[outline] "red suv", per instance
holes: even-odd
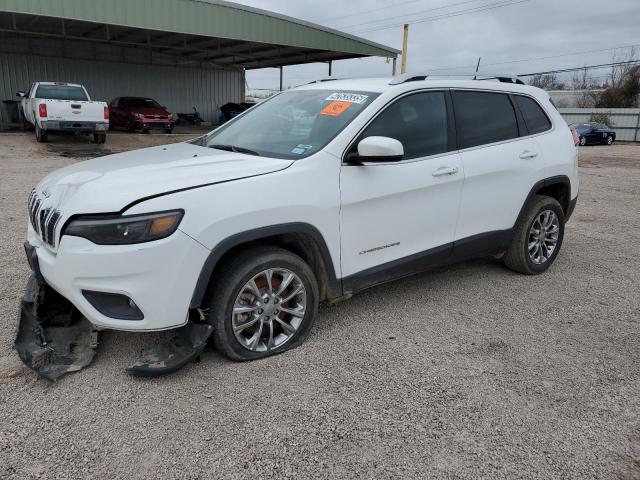
[[[120,97],[113,100],[109,105],[110,111],[110,128],[123,128],[133,132],[137,131],[148,132],[152,130],[163,130],[167,133],[173,132],[174,122],[173,114],[167,111],[166,107],[162,106],[153,99],[142,97]]]

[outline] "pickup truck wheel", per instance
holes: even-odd
[[[36,123],[35,127],[36,137],[37,142],[43,143],[48,141],[48,136],[46,132],[41,129],[37,123]]]
[[[512,270],[529,275],[539,274],[547,270],[555,260],[561,247],[564,235],[565,224],[563,211],[557,200],[548,196],[536,195],[530,203],[516,224],[511,244],[503,259],[504,264]]]
[[[612,145],[613,143],[613,136],[608,136],[606,141],[607,145]]]
[[[99,144],[104,144],[106,141],[106,134],[93,134],[92,139],[92,143]]]
[[[316,317],[319,297],[317,281],[310,267],[298,256],[286,250],[275,247],[259,247],[245,251],[224,264],[216,277],[216,282],[210,301],[209,321],[214,327],[214,344],[218,351],[231,360],[244,361],[257,359],[284,352],[301,344],[309,332]]]

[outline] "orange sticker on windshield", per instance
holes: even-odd
[[[338,116],[342,114],[345,110],[349,108],[352,104],[351,102],[341,101],[334,101],[326,106],[320,113],[320,115],[334,116]]]

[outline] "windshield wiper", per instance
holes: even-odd
[[[227,151],[239,153],[243,153],[256,156],[260,156],[260,154],[253,150],[245,148],[232,145],[220,144],[213,144],[208,146],[211,148]]]

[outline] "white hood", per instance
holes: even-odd
[[[291,165],[292,161],[228,152],[185,143],[155,147],[107,156],[78,163],[53,172],[43,179],[36,190],[44,205],[60,210],[64,217],[79,214],[118,212],[131,203],[143,198],[169,192],[273,172],[284,169]]]

